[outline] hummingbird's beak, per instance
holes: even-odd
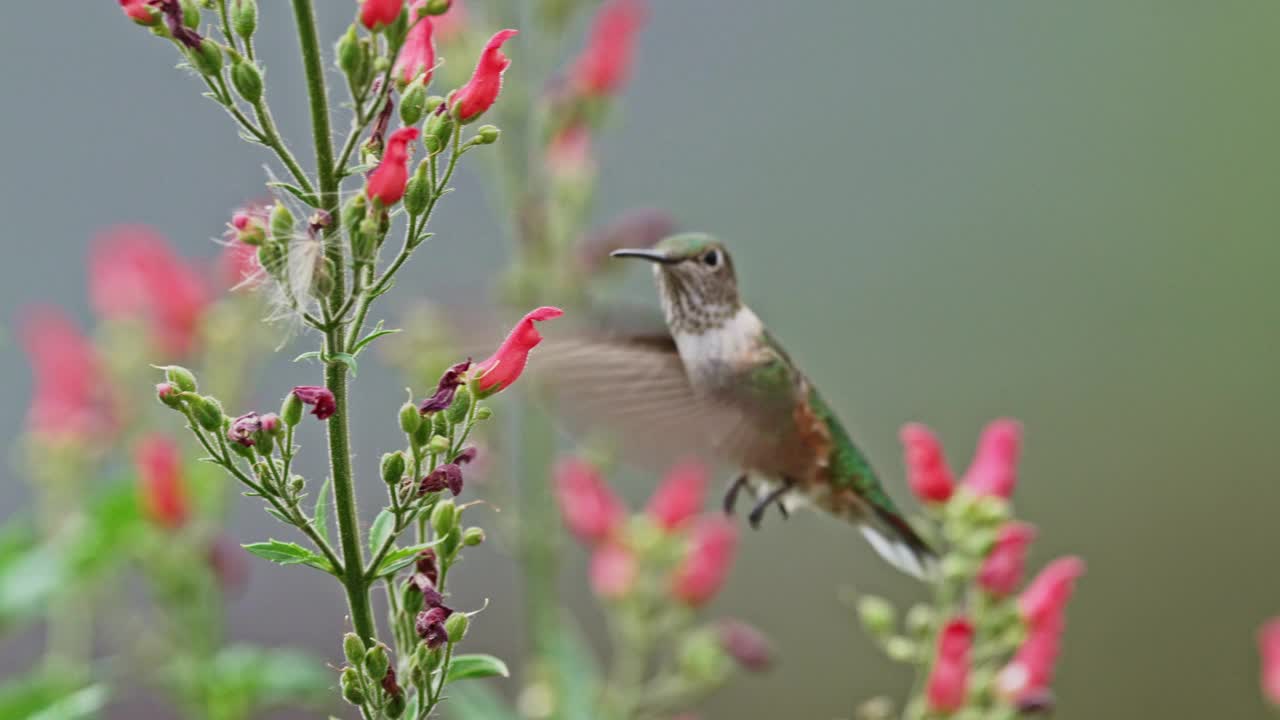
[[[620,258],[626,258],[630,257],[639,258],[662,264],[675,264],[680,260],[657,250],[645,249],[619,249],[611,252],[611,257]]]

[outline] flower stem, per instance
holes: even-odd
[[[369,584],[365,574],[349,442],[347,370],[344,364],[333,362],[325,367],[325,385],[333,394],[338,409],[327,421],[329,451],[334,500],[343,560],[343,579],[354,629],[368,645],[376,642],[376,629],[369,596]],[[306,77],[319,184],[319,202],[333,216],[327,238],[327,255],[333,266],[332,289],[328,303],[335,308],[343,305],[345,293],[345,254],[337,228],[341,227],[338,215],[338,178],[334,161],[326,85],[312,0],[292,0]],[[331,329],[326,334],[326,351],[329,356],[345,351],[341,330]]]

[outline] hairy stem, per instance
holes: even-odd
[[[350,452],[347,370],[345,365],[334,362],[325,366],[325,384],[335,398],[337,410],[327,423],[329,452],[335,510],[343,559],[343,579],[354,629],[368,645],[376,642],[376,630],[365,572]],[[333,216],[326,240],[326,253],[332,265],[332,289],[329,299],[330,307],[342,307],[345,296],[345,255],[340,236],[334,230],[342,226],[338,214],[338,177],[334,162],[327,93],[312,0],[292,0],[307,84],[319,186],[319,202]],[[344,351],[343,335],[339,330],[331,330],[326,334],[325,347],[328,356]]]

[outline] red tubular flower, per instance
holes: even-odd
[[[371,199],[380,201],[384,207],[393,205],[403,197],[409,177],[408,167],[409,151],[409,144],[419,137],[419,130],[415,127],[399,128],[388,137],[384,154],[378,167],[370,173],[367,186],[367,195]]]
[[[312,414],[318,419],[322,421],[329,419],[336,411],[336,399],[330,390],[322,386],[297,386],[291,392],[304,404],[312,407]]]
[[[1280,706],[1280,617],[1272,619],[1259,630],[1258,640],[1261,663],[1261,684],[1264,695],[1272,705]]]
[[[380,29],[395,22],[398,18],[404,6],[404,0],[363,0],[360,12],[361,23],[368,29],[372,31]]]
[[[114,424],[102,379],[101,365],[95,348],[64,313],[54,308],[38,308],[24,313],[21,335],[24,348],[30,360],[33,372],[33,394],[28,419],[29,430],[47,440],[74,440],[112,431]]]
[[[119,0],[119,3],[125,15],[140,25],[149,26],[153,26],[159,22],[158,14],[151,9],[149,0]]]
[[[160,435],[150,435],[139,441],[135,448],[135,463],[140,481],[141,500],[144,513],[151,522],[165,529],[174,530],[185,524],[188,514],[186,494],[182,479],[181,456],[178,447],[170,438]]]
[[[471,79],[451,97],[451,110],[461,123],[472,122],[486,111],[496,102],[501,90],[503,73],[511,61],[501,50],[502,45],[510,38],[519,33],[516,29],[506,29],[498,32],[489,40],[482,52]]]
[[[943,503],[950,499],[954,491],[953,475],[946,462],[940,442],[931,430],[922,424],[911,423],[903,426],[900,432],[900,439],[904,447],[908,484],[915,495],[924,503]]]
[[[424,15],[419,18],[419,11],[425,9],[428,0],[417,0],[410,7],[409,17],[411,25],[400,51],[393,70],[394,75],[404,86],[423,74],[423,84],[429,83],[436,63],[435,49],[433,39],[433,18]]]
[[[564,314],[560,308],[545,306],[529,312],[511,331],[493,355],[473,367],[476,393],[481,399],[497,393],[508,387],[520,377],[526,365],[530,351],[541,342],[542,338],[534,323],[559,317]]]
[[[1064,617],[1060,611],[1043,623],[1031,627],[1027,637],[1013,658],[996,676],[996,690],[1004,698],[1019,705],[1041,704],[1045,698],[1049,697],[1063,632],[1065,628]]]
[[[596,595],[605,599],[619,599],[629,594],[634,585],[637,572],[636,559],[631,551],[615,543],[604,543],[596,548],[592,555],[589,572],[591,586]]]
[[[647,508],[648,515],[660,526],[667,531],[675,530],[699,512],[702,506],[709,478],[705,466],[697,462],[686,462],[678,465],[670,470],[651,498]]]
[[[967,489],[980,496],[991,496],[1007,499],[1013,494],[1017,479],[1017,466],[1020,452],[1022,428],[1019,422],[1009,419],[999,419],[988,424],[980,438],[974,459],[964,477],[964,484]]]
[[[1019,612],[1027,623],[1032,627],[1052,622],[1056,618],[1060,617],[1074,589],[1075,581],[1085,572],[1085,562],[1077,556],[1068,556],[1053,561],[1043,569],[1021,595],[1018,599]]]
[[[95,310],[106,319],[139,319],[147,323],[153,339],[161,351],[170,356],[185,356],[193,349],[201,320],[210,300],[201,273],[178,257],[166,240],[152,229],[141,226],[120,226],[107,231],[96,238],[90,261],[90,294]]]
[[[1015,593],[1022,580],[1024,572],[1027,551],[1036,534],[1036,529],[1030,524],[1019,522],[1011,522],[1004,525],[1000,530],[994,547],[983,563],[977,575],[977,583],[990,594],[1001,597],[1009,596]]]
[[[573,72],[574,83],[580,93],[589,97],[607,96],[616,93],[626,81],[630,68],[635,37],[646,16],[644,4],[638,0],[610,0],[599,11],[593,23],[587,46],[575,64]]]
[[[736,552],[737,538],[737,528],[725,517],[717,514],[705,517],[694,527],[689,548],[681,564],[676,570],[672,580],[672,592],[678,600],[692,607],[701,606],[713,598],[722,587],[728,576]]]
[[[939,636],[935,659],[926,687],[926,698],[931,711],[949,714],[961,708],[966,701],[970,669],[970,653],[974,632],[973,626],[965,617],[951,619],[943,628]]]
[[[556,465],[553,475],[556,496],[565,525],[579,540],[589,545],[596,545],[608,539],[623,523],[626,512],[622,503],[605,481],[596,467],[579,458],[566,458]]]

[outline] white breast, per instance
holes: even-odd
[[[763,325],[757,315],[747,307],[742,306],[733,317],[717,328],[701,333],[675,333],[673,337],[680,355],[695,387],[705,387],[717,377],[725,377],[723,365],[739,363],[757,350],[759,340],[764,330]]]

